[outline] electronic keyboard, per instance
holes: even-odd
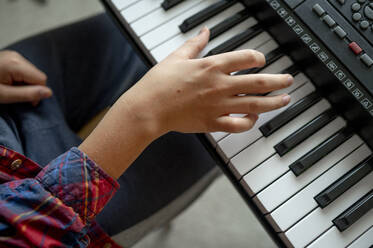
[[[155,65],[193,36],[205,25],[211,30],[210,42],[199,56],[203,57],[241,49],[255,49],[265,54],[267,63],[264,68],[256,68],[237,72],[238,74],[261,73],[288,73],[294,76],[294,83],[288,88],[275,91],[268,95],[289,94],[292,100],[288,106],[261,115],[253,129],[239,134],[219,132],[199,135],[200,139],[279,247],[337,247],[364,248],[373,246],[373,94],[373,0],[160,0],[101,0],[127,38],[149,66]]]

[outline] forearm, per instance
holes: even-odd
[[[157,126],[157,122],[153,120],[149,120],[139,119],[137,115],[133,113],[138,109],[127,100],[128,96],[124,94],[110,110],[95,129],[79,147],[79,149],[86,153],[90,158],[100,165],[102,169],[115,179],[119,178],[124,172],[140,154],[150,143],[161,135],[161,133]],[[140,111],[147,111],[147,109],[143,109]]]

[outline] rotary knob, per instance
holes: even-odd
[[[373,20],[373,3],[371,3],[364,8],[364,13],[365,17],[371,20]]]

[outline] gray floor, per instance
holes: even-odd
[[[163,229],[155,231],[143,239],[135,248],[160,247],[165,248],[183,248],[189,247],[200,248],[253,247],[276,247],[225,177],[222,176],[207,190],[199,200],[172,222],[171,229],[167,230]],[[103,11],[98,0],[0,0],[0,47],[27,36]]]

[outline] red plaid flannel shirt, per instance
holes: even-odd
[[[119,247],[95,222],[95,217],[104,207],[119,187],[118,183],[110,177],[96,164],[77,148],[73,148],[60,156],[43,168],[21,155],[4,147],[0,146],[0,247]]]

